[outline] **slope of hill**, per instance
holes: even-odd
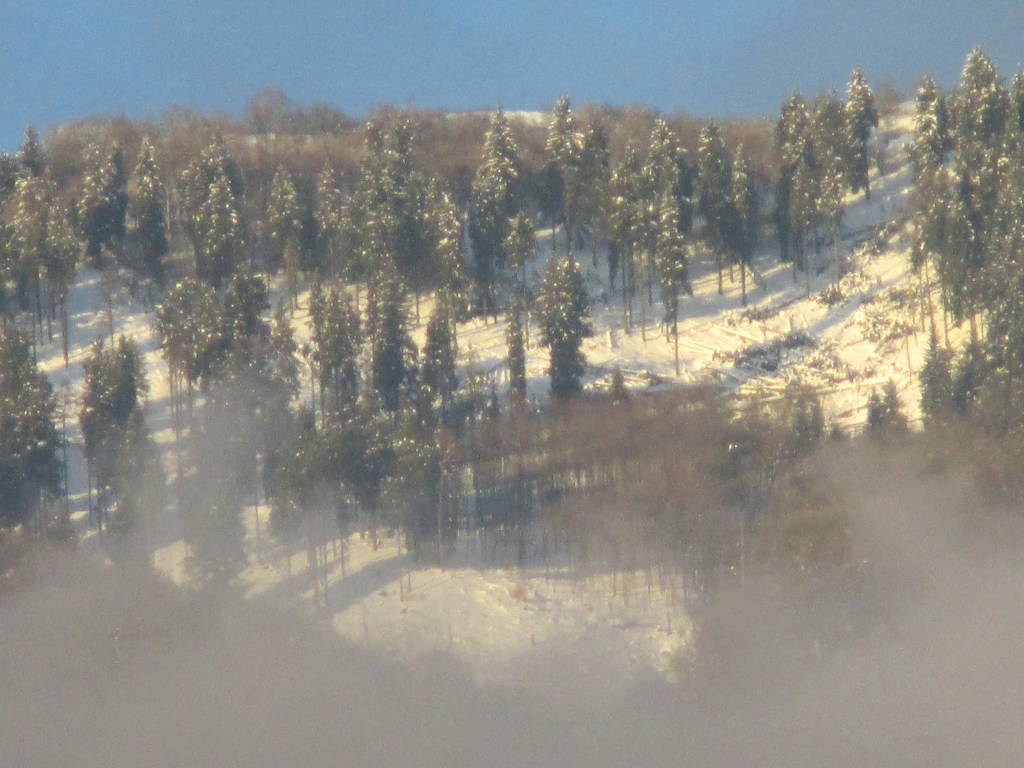
[[[748,307],[741,307],[739,281],[726,276],[721,294],[711,258],[690,266],[694,296],[682,298],[679,334],[680,372],[675,374],[673,345],[659,322],[661,307],[655,302],[643,327],[636,316],[628,333],[619,296],[608,283],[603,259],[580,253],[592,302],[593,335],[583,346],[588,363],[586,387],[604,388],[617,365],[633,389],[706,381],[718,382],[743,398],[777,399],[789,381],[800,381],[823,395],[826,417],[849,429],[860,428],[869,391],[891,378],[897,385],[906,414],[917,417],[917,375],[932,322],[927,295],[910,269],[908,233],[902,215],[910,184],[904,149],[910,138],[910,112],[905,107],[879,132],[890,159],[885,174],[872,176],[872,200],[848,196],[839,249],[847,273],[832,291],[831,246],[826,242],[813,257],[809,282],[778,261],[773,241],[765,243],[753,261],[758,287],[751,286]],[[482,570],[473,566],[471,541],[459,564],[445,569],[417,569],[393,539],[370,542],[357,535],[330,553],[327,610],[338,631],[358,641],[379,644],[405,655],[448,649],[468,659],[481,674],[497,674],[538,647],[566,647],[579,661],[627,672],[650,668],[669,671],[673,654],[686,645],[689,629],[672,584],[655,574],[617,574],[583,583],[566,578],[567,569]],[[172,445],[167,372],[149,311],[122,287],[106,285],[96,271],[83,269],[69,296],[71,364],[65,368],[59,337],[39,348],[39,359],[67,410],[66,431],[72,445],[68,486],[75,518],[87,545],[97,537],[86,525],[88,501],[77,414],[82,384],[82,362],[96,336],[122,334],[134,338],[143,351],[150,387],[146,419],[160,446]],[[311,603],[314,597],[301,555],[293,558],[260,524],[265,508],[246,509],[250,563],[240,580],[251,595],[297,594]],[[458,341],[462,370],[491,377],[501,388],[507,381],[505,326],[502,319],[476,319],[458,326]],[[186,555],[176,510],[170,510],[151,532],[155,564],[175,581],[187,582],[183,565]],[[527,366],[531,396],[545,399],[547,355],[532,336]],[[553,247],[551,231],[538,235],[539,257],[529,267],[530,280],[536,282]],[[307,294],[302,295],[292,321],[300,344],[309,338]],[[432,301],[425,297],[414,332],[421,344]],[[173,477],[172,451],[165,450],[165,463]],[[560,232],[555,233],[559,249],[565,246]]]

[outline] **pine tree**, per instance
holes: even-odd
[[[325,252],[329,275],[350,279],[355,276],[352,265],[343,261],[344,201],[333,169],[329,164],[324,166],[317,178],[316,198],[314,216],[316,222],[319,241]]]
[[[949,350],[939,347],[936,333],[932,332],[925,360],[919,375],[921,394],[921,411],[927,424],[940,423],[947,419],[953,410],[953,383],[951,369],[952,356]]]
[[[1009,119],[1011,130],[1016,133],[1018,137],[1024,136],[1024,69],[1019,69],[1015,75],[1012,82],[1009,95],[1010,101]]]
[[[1004,129],[1009,111],[1009,99],[993,62],[980,47],[975,47],[967,56],[954,99],[958,151],[975,156],[982,150],[993,146]]]
[[[786,452],[791,458],[799,458],[809,454],[824,436],[825,427],[820,398],[809,388],[794,382],[787,387],[784,404],[785,408],[783,419],[788,429]]]
[[[283,262],[287,278],[289,295],[294,299],[297,295],[298,275],[301,253],[302,214],[297,192],[290,173],[282,164],[277,170],[273,180],[266,214],[272,249],[271,265],[277,266]]]
[[[192,242],[194,251],[197,255],[202,249],[203,224],[202,209],[208,198],[214,182],[220,179],[225,179],[236,202],[241,198],[243,190],[241,172],[236,162],[228,155],[222,138],[218,136],[182,172],[179,181],[179,208],[182,227]]]
[[[75,279],[78,259],[82,248],[68,211],[54,201],[51,201],[47,231],[47,245],[42,266],[44,280],[47,286],[51,306],[56,306],[59,312],[62,340],[62,350],[66,368],[69,363],[69,322],[67,310],[67,298],[69,290]]]
[[[166,292],[160,304],[156,306],[155,322],[163,353],[168,364],[170,386],[176,429],[180,432],[180,416],[182,385],[186,384],[190,413],[195,383],[204,375],[223,344],[221,337],[223,329],[218,317],[216,298],[212,288],[194,278],[185,278]]]
[[[409,346],[401,285],[394,279],[389,284],[383,287],[378,300],[380,305],[375,313],[377,321],[373,330],[372,380],[374,389],[380,398],[381,408],[393,414],[397,413],[401,404],[401,392],[409,374],[405,349]]]
[[[508,326],[506,332],[506,340],[508,349],[507,358],[509,369],[509,378],[510,400],[517,410],[525,405],[527,389],[526,366],[526,355],[522,325],[519,318],[519,311],[513,307],[508,313]]]
[[[198,247],[196,254],[196,271],[200,278],[208,281],[218,291],[236,267],[240,256],[241,223],[235,200],[231,192],[229,181],[225,176],[220,176],[211,184],[208,196],[201,206],[197,217]]]
[[[617,404],[626,403],[629,399],[629,391],[625,383],[624,377],[620,366],[615,365],[612,372],[609,395],[612,402]]]
[[[82,229],[86,253],[95,269],[103,267],[103,250],[107,249],[118,254],[125,235],[125,220],[128,202],[123,157],[120,147],[115,144],[108,152],[98,145],[92,145],[87,152],[86,165],[78,208],[78,216]]]
[[[16,186],[14,215],[11,224],[11,242],[14,247],[15,257],[11,266],[19,302],[24,309],[30,307],[29,290],[33,294],[35,305],[35,317],[41,333],[43,313],[41,282],[42,270],[47,259],[50,245],[51,211],[55,194],[54,184],[48,178],[25,175],[18,179]]]
[[[449,195],[441,190],[435,185],[432,189],[427,202],[427,223],[428,237],[431,246],[433,270],[436,274],[438,286],[442,294],[441,299],[447,303],[454,323],[457,316],[461,314],[459,307],[467,308],[469,304],[468,298],[464,295],[466,280],[462,249],[462,225],[459,211]]]
[[[597,267],[597,256],[599,244],[608,237],[608,189],[611,173],[609,139],[606,129],[601,124],[589,126],[583,137],[579,161],[580,195],[578,202],[578,215],[581,222],[589,223],[593,265]]]
[[[663,296],[666,312],[666,326],[671,324],[674,348],[675,376],[679,376],[678,317],[678,301],[681,291],[692,295],[688,269],[690,249],[679,229],[678,212],[674,199],[666,192],[661,200],[655,261],[661,279]]]
[[[62,486],[59,453],[61,442],[54,420],[55,406],[51,388],[44,374],[39,371],[26,342],[10,323],[0,330],[0,528],[7,528],[22,524],[34,524],[37,530],[42,530],[47,523],[42,514],[50,501],[58,496]]]
[[[793,92],[782,105],[780,116],[775,128],[775,147],[780,160],[780,173],[775,196],[776,205],[774,217],[780,244],[780,257],[782,261],[796,260],[791,252],[793,227],[790,217],[790,202],[795,172],[807,148],[811,130],[811,120],[805,101],[799,92]]]
[[[101,531],[105,526],[124,529],[135,524],[143,510],[147,476],[151,475],[157,454],[146,432],[141,403],[148,391],[142,360],[137,346],[121,336],[115,346],[106,349],[101,338],[95,342],[85,363],[85,382],[80,421],[90,472],[96,480],[98,503],[96,522]]]
[[[865,78],[862,70],[858,67],[853,70],[847,89],[847,101],[845,109],[849,148],[847,156],[847,171],[846,178],[854,194],[862,188],[865,192],[865,199],[870,200],[870,193],[868,145],[872,129],[878,127],[878,117],[873,94]]]
[[[894,383],[890,379],[883,388],[882,397],[873,389],[868,399],[867,427],[869,434],[878,437],[888,436],[906,431],[907,427],[906,418],[902,415],[898,392]]]
[[[526,311],[527,307],[527,283],[526,272],[527,264],[535,258],[537,249],[535,230],[528,216],[521,212],[510,221],[504,245],[508,266],[516,272],[519,280],[517,303]]]
[[[849,141],[847,135],[844,105],[834,90],[820,96],[815,100],[812,121],[812,139],[816,156],[820,158],[838,158],[843,164],[849,151]]]
[[[941,95],[935,82],[931,77],[925,76],[922,80],[915,97],[914,140],[912,151],[916,182],[920,185],[943,165],[946,154],[950,147],[949,122],[945,99]]]
[[[639,153],[635,145],[628,144],[622,162],[614,171],[610,184],[609,219],[611,240],[615,251],[621,258],[623,307],[626,327],[629,333],[632,318],[630,298],[633,292],[633,265],[640,238],[642,211],[643,176]],[[609,284],[614,285],[616,260],[609,259]]]
[[[576,224],[583,191],[583,179],[579,171],[581,142],[582,138],[577,129],[576,121],[568,95],[564,95],[556,102],[549,124],[545,150],[549,163],[557,170],[562,182],[563,198],[562,210],[564,219],[567,253],[572,251],[573,228]]]
[[[498,307],[494,290],[495,268],[504,261],[503,245],[509,218],[517,212],[519,205],[519,166],[517,150],[508,121],[501,107],[494,114],[485,139],[483,158],[473,183],[470,205],[470,221],[469,232],[476,267],[475,274],[478,291],[478,308],[485,313],[494,313]]]
[[[843,202],[844,180],[842,174],[843,163],[839,156],[823,159],[824,169],[820,179],[818,207],[822,216],[830,231],[833,253],[834,281],[837,285],[840,277],[839,231],[844,211]]]
[[[747,299],[746,273],[750,266],[757,241],[759,206],[757,195],[742,146],[737,148],[731,180],[731,198],[727,207],[724,223],[725,240],[731,260],[740,266],[742,302],[746,307]]]
[[[706,238],[715,253],[718,276],[718,292],[722,294],[722,257],[725,249],[723,227],[726,215],[726,209],[730,198],[731,168],[731,159],[717,124],[713,120],[701,131],[698,148],[698,182],[701,192],[699,205],[706,222]]]
[[[336,412],[355,402],[359,387],[359,375],[358,358],[362,341],[359,316],[351,306],[344,292],[334,287],[323,300],[318,310],[314,298],[315,294],[311,292],[311,304],[313,356],[320,369],[320,383],[323,399],[327,390],[333,391],[333,402],[330,410]],[[324,400],[321,407],[328,410]]]
[[[801,152],[793,176],[792,186],[789,199],[789,219],[796,234],[797,256],[794,262],[794,280],[797,266],[804,271],[807,291],[810,292],[810,266],[806,246],[806,237],[813,234],[818,217],[819,188],[814,168],[808,160],[806,153]]]
[[[558,399],[565,399],[581,391],[581,380],[585,370],[585,359],[580,350],[583,338],[590,336],[591,330],[588,321],[589,303],[582,274],[577,263],[570,256],[563,259],[554,257],[549,260],[543,279],[538,305],[542,344],[550,349],[550,372],[552,396]]]
[[[953,374],[952,391],[952,401],[955,411],[962,417],[969,417],[974,415],[977,411],[986,372],[986,360],[984,352],[980,344],[972,341],[961,353],[957,360]]]
[[[456,372],[456,357],[451,330],[451,325],[447,308],[443,302],[439,302],[427,326],[422,369],[422,382],[434,396],[440,399],[442,411],[447,411],[451,399],[459,384]]]
[[[132,194],[129,204],[128,211],[135,243],[139,250],[138,263],[133,265],[137,270],[161,287],[164,281],[164,260],[169,250],[165,218],[166,196],[164,187],[156,161],[154,148],[149,136],[144,136],[137,163],[131,179]]]
[[[42,177],[46,164],[46,157],[36,127],[30,124],[26,127],[21,145],[16,156],[18,165],[28,174],[34,177]]]

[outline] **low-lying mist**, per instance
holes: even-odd
[[[850,450],[824,459],[836,503],[848,510],[850,572],[841,578],[752,568],[742,584],[719,596],[702,619],[708,627],[675,684],[653,677],[623,686],[573,662],[572,649],[531,662],[518,686],[479,683],[455,660],[441,654],[408,664],[344,642],[321,623],[288,605],[241,600],[228,588],[197,593],[180,591],[147,574],[95,569],[74,556],[47,559],[30,582],[8,583],[0,600],[0,760],[4,765],[115,768],[122,766],[679,766],[1010,766],[1024,761],[1024,660],[1024,568],[1019,515],[979,501],[977,481],[960,472],[937,472],[895,453]]]

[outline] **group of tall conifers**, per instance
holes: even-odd
[[[169,178],[160,167],[169,150],[156,133],[143,138],[131,173],[117,143],[88,143],[82,151],[80,179],[54,170],[34,129],[28,131],[18,156],[0,165],[5,214],[0,282],[32,319],[31,342],[43,337],[45,320],[60,313],[67,350],[67,293],[81,264],[100,270],[108,296],[119,276],[146,288],[169,373],[178,499],[185,510],[196,562],[209,574],[230,574],[242,561],[240,509],[262,488],[273,510],[271,525],[283,536],[309,529],[312,508],[395,510],[413,539],[441,547],[453,524],[452,499],[463,442],[475,423],[500,410],[495,383],[458,371],[457,322],[505,313],[510,407],[521,412],[528,399],[527,351],[532,337],[548,349],[551,392],[559,400],[581,391],[590,301],[582,260],[607,271],[609,287],[621,293],[624,329],[647,334],[659,300],[663,332],[678,345],[678,320],[696,258],[714,260],[720,292],[727,272],[739,280],[744,304],[753,254],[764,233],[762,203],[773,195],[782,256],[808,272],[807,245],[824,226],[836,244],[845,189],[868,191],[869,136],[878,119],[871,91],[857,69],[844,104],[833,92],[807,105],[797,93],[785,102],[775,135],[780,173],[773,189],[769,165],[755,165],[713,120],[702,126],[689,151],[666,119],[653,119],[647,138],[616,141],[621,126],[595,110],[580,118],[566,97],[555,104],[540,152],[524,162],[513,121],[499,108],[491,116],[476,171],[460,190],[425,170],[414,124],[400,116],[367,125],[358,173],[340,173],[330,161],[305,178],[296,174],[297,163],[277,162],[258,179],[235,157],[270,145],[259,135],[229,149],[230,137],[214,134]],[[140,408],[146,387],[133,342],[111,338],[93,348],[86,363],[86,401],[80,414],[98,521],[126,525],[139,514],[140,495],[155,483],[137,464],[154,456]],[[302,285],[308,286],[308,343],[296,344],[291,331]],[[550,254],[538,284],[529,279],[541,225],[550,227]],[[422,350],[412,339],[410,321],[424,299],[430,314]],[[285,297],[270,321],[268,275],[284,272]],[[38,411],[53,414],[44,391]]]
[[[845,193],[863,191],[870,200],[870,162],[869,141],[873,130],[878,124],[878,115],[873,94],[860,68],[854,70],[847,88],[847,99],[844,104],[834,91],[822,94],[810,106],[798,92],[794,92],[783,105],[775,133],[776,146],[780,159],[780,170],[775,189],[775,221],[782,259],[792,261],[795,271],[802,268],[809,282],[811,272],[807,251],[808,239],[813,240],[817,248],[819,229],[824,225],[832,242],[836,278],[839,276],[838,245]]]
[[[969,53],[957,85],[944,95],[930,77],[923,80],[915,96],[915,139],[912,150],[915,197],[912,222],[914,234],[913,258],[927,292],[932,337],[922,376],[922,409],[929,422],[942,422],[957,414],[977,417],[999,432],[1019,426],[1024,399],[1024,152],[1024,72],[1018,72],[1009,84],[1004,82],[990,58],[979,47]],[[970,333],[968,346],[955,356],[949,344],[949,326],[966,322]],[[937,309],[932,300],[932,285],[937,285],[942,307]]]

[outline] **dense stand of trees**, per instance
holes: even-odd
[[[194,571],[202,579],[225,583],[245,565],[245,507],[269,509],[268,530],[290,547],[305,543],[318,597],[327,587],[324,527],[340,536],[358,527],[399,529],[417,558],[443,562],[461,530],[487,531],[494,556],[523,560],[529,547],[578,562],[682,569],[695,600],[742,572],[763,522],[785,514],[785,505],[820,498],[805,465],[839,430],[826,424],[815,394],[795,387],[777,404],[756,404],[739,415],[717,391],[687,389],[653,397],[630,397],[617,370],[609,396],[584,392],[583,342],[590,332],[586,271],[598,268],[621,297],[624,329],[646,336],[659,308],[663,333],[678,344],[678,320],[697,261],[714,263],[719,291],[736,279],[745,305],[757,244],[777,236],[780,257],[810,279],[818,249],[828,242],[837,283],[843,206],[849,192],[870,196],[879,108],[861,70],[853,71],[845,100],[832,91],[808,103],[798,92],[786,99],[777,122],[727,123],[557,103],[546,128],[496,110],[489,117],[380,110],[363,126],[328,108],[299,109],[274,91],[255,96],[243,126],[180,112],[146,125],[117,120],[68,126],[43,140],[30,128],[18,153],[0,162],[0,529],[66,530],[60,438],[52,393],[32,355],[58,315],[67,362],[67,299],[78,269],[96,269],[109,302],[122,284],[151,305],[170,384],[172,497],[181,513]],[[976,416],[1003,434],[1019,425],[1024,396],[1024,317],[1020,268],[1024,211],[1024,73],[1007,88],[983,52],[975,50],[948,96],[926,78],[916,96],[912,222],[918,237],[913,256],[930,300],[936,285],[941,306],[931,312],[931,343],[922,375],[922,410],[929,429]],[[161,460],[145,424],[146,383],[139,350],[130,339],[113,339],[113,322],[87,356],[80,413],[94,525],[128,538],[160,504]],[[458,366],[458,322],[486,322],[505,311],[509,397],[499,397],[496,380]],[[868,434],[881,445],[911,439],[895,387],[889,385],[868,402]],[[552,407],[531,408],[526,363],[531,330],[548,355]],[[552,244],[535,294],[528,274],[539,258],[538,229],[546,227]],[[972,344],[957,355],[947,345],[947,326],[968,322]],[[308,343],[297,343],[292,330],[299,312],[308,311]],[[271,312],[271,285],[280,272],[285,295]],[[426,328],[422,349],[412,339],[422,310]]]

